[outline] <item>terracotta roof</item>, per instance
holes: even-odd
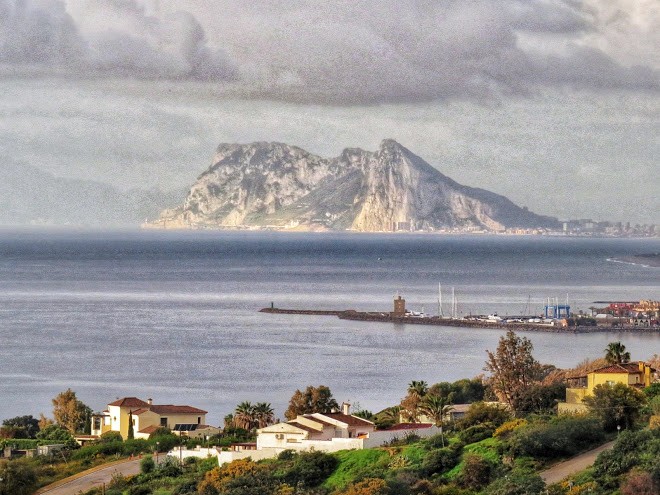
[[[109,404],[109,406],[130,407],[148,407],[149,405],[148,403],[139,399],[135,397],[126,397],[122,399],[119,399]]]
[[[308,432],[311,433],[319,433],[319,430],[314,429],[306,425],[304,425],[295,421],[289,421],[288,424],[295,427]]]
[[[191,406],[183,405],[152,405],[147,407],[154,412],[161,415],[166,414],[207,414],[207,411],[196,408]]]
[[[434,426],[430,423],[401,423],[386,429],[386,431],[411,430],[428,429]]]
[[[334,424],[323,420],[313,416],[314,415],[308,414],[307,415],[303,415],[304,418],[309,419],[325,426],[330,426],[334,427]]]
[[[161,428],[161,426],[153,425],[146,427],[138,432],[138,433],[149,434],[153,433],[160,428]]]
[[[348,424],[350,426],[374,426],[374,423],[352,415],[348,415],[341,413],[324,413],[323,416]]]
[[[630,363],[614,364],[601,368],[592,371],[592,373],[640,373],[639,362],[634,362]]]
[[[146,412],[147,412],[151,411],[147,408],[139,408],[141,409],[133,410],[132,413],[134,415],[140,415]]]

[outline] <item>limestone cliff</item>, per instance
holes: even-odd
[[[204,228],[251,227],[294,228],[309,230],[342,229],[368,231],[462,229],[501,230],[508,227],[555,227],[557,220],[537,215],[517,206],[503,196],[483,190],[460,185],[393,140],[384,140],[376,153],[357,149],[345,149],[339,157],[326,159],[311,154],[299,148],[280,143],[220,144],[210,168],[200,175],[181,206],[164,212],[151,226]]]

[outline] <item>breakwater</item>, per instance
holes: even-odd
[[[550,325],[521,322],[492,322],[474,319],[430,317],[400,316],[385,312],[363,312],[352,310],[315,310],[287,309],[270,307],[261,309],[260,312],[275,314],[333,316],[346,320],[422,325],[443,326],[484,329],[495,329],[523,331],[531,331],[555,333],[587,333],[610,332],[660,333],[660,327],[610,326],[570,326]]]

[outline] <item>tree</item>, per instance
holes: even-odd
[[[39,421],[31,415],[27,415],[23,416],[19,416],[12,418],[3,420],[3,427],[9,427],[19,429],[24,436],[14,438],[35,438],[35,437],[39,430]]]
[[[444,438],[442,435],[443,421],[447,414],[451,411],[452,407],[451,394],[446,396],[436,395],[432,395],[428,394],[423,400],[420,407],[420,411],[429,418],[433,420],[436,426],[440,428],[440,432],[443,448],[444,446]]]
[[[254,405],[254,419],[256,423],[257,428],[263,428],[274,423],[274,411],[270,403],[261,402]]]
[[[236,427],[251,431],[255,424],[255,407],[248,401],[244,401],[236,406],[233,420]]]
[[[492,386],[499,400],[511,406],[514,412],[518,412],[518,400],[523,391],[538,380],[541,372],[541,366],[532,355],[533,346],[530,340],[525,337],[520,338],[510,329],[506,335],[500,338],[496,352],[487,351],[488,359],[486,363],[485,370],[491,373]]]
[[[400,405],[403,416],[407,421],[413,422],[417,422],[423,401],[429,390],[428,385],[425,381],[413,381],[408,385],[407,394],[401,401]]]
[[[605,351],[605,358],[609,364],[620,364],[629,362],[631,357],[629,352],[625,351],[626,347],[620,342],[615,342],[609,343]]]
[[[53,408],[53,415],[56,423],[65,428],[73,434],[85,430],[91,416],[92,410],[82,402],[77,399],[76,393],[69,388],[65,391],[60,393],[52,400]]]
[[[624,429],[630,428],[639,416],[641,408],[645,405],[646,399],[643,393],[634,388],[622,383],[617,383],[613,385],[598,385],[593,390],[593,395],[586,397],[583,401],[591,410],[594,414],[602,420],[606,430],[613,431],[619,426]]]
[[[339,406],[337,402],[333,397],[329,387],[321,385],[317,387],[309,386],[304,391],[296,390],[290,400],[289,405],[285,413],[285,417],[289,420],[295,419],[298,415],[316,413],[329,413],[334,410],[338,410]]]
[[[127,439],[134,439],[134,428],[133,421],[132,410],[129,410],[128,425]]]

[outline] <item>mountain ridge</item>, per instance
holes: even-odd
[[[359,148],[346,148],[335,158],[321,158],[298,147],[276,142],[258,142],[246,144],[223,143],[218,146],[211,165],[196,180],[183,203],[175,208],[163,211],[158,219],[145,226],[150,227],[181,228],[263,228],[313,230],[349,230],[371,232],[399,230],[436,230],[451,229],[501,231],[510,228],[535,228],[558,227],[556,219],[535,214],[516,205],[507,198],[487,190],[463,185],[443,174],[420,157],[392,139],[384,139],[376,152],[366,151]]]

